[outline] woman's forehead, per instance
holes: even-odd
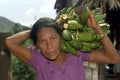
[[[59,34],[54,30],[56,29],[49,27],[45,27],[40,30],[38,32],[37,36],[40,37],[46,37],[55,36]]]
[[[56,33],[56,30],[52,27],[43,27],[37,32],[40,33],[47,33],[45,34],[50,33]]]

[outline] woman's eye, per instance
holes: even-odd
[[[51,37],[51,39],[56,39],[56,37]]]
[[[54,39],[55,39],[55,37],[51,38]]]
[[[40,43],[38,44],[42,44],[46,41],[42,40],[38,42]]]

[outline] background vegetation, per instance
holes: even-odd
[[[11,55],[11,60],[12,74],[12,80],[36,80],[36,78],[35,74],[33,70],[30,66],[27,65],[23,62],[17,58],[13,55]],[[4,17],[0,16],[0,32],[3,33],[9,33],[14,34],[18,32],[30,29],[30,27],[24,26],[18,23],[14,23],[14,22]],[[32,44],[32,41],[31,40],[27,40],[24,44],[25,47],[26,45],[26,47]]]

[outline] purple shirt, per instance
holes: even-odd
[[[32,46],[33,47],[30,47],[31,52],[32,56],[30,61],[27,63],[30,64],[35,71],[38,80],[86,80],[85,77],[85,73],[83,65],[83,61],[89,61],[90,54],[86,53],[84,53],[78,52],[80,53],[80,57],[73,56],[73,55],[69,53],[68,55],[67,53],[67,59],[65,63],[58,65],[60,64],[56,64],[51,61],[47,60],[40,52],[40,51],[36,49],[38,48],[36,48]]]

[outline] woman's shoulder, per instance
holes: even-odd
[[[31,58],[29,62],[32,62],[41,61],[41,59],[43,59],[42,55],[39,49],[32,45],[33,46],[29,46],[28,49],[30,49],[31,54]]]
[[[36,47],[33,45],[32,45],[27,48],[33,53],[40,53],[40,50]]]
[[[69,53],[69,56],[73,57],[71,58],[75,58],[82,59],[84,61],[89,61],[90,56],[90,52],[85,52],[77,51],[77,53],[81,56],[76,56],[71,53]]]

